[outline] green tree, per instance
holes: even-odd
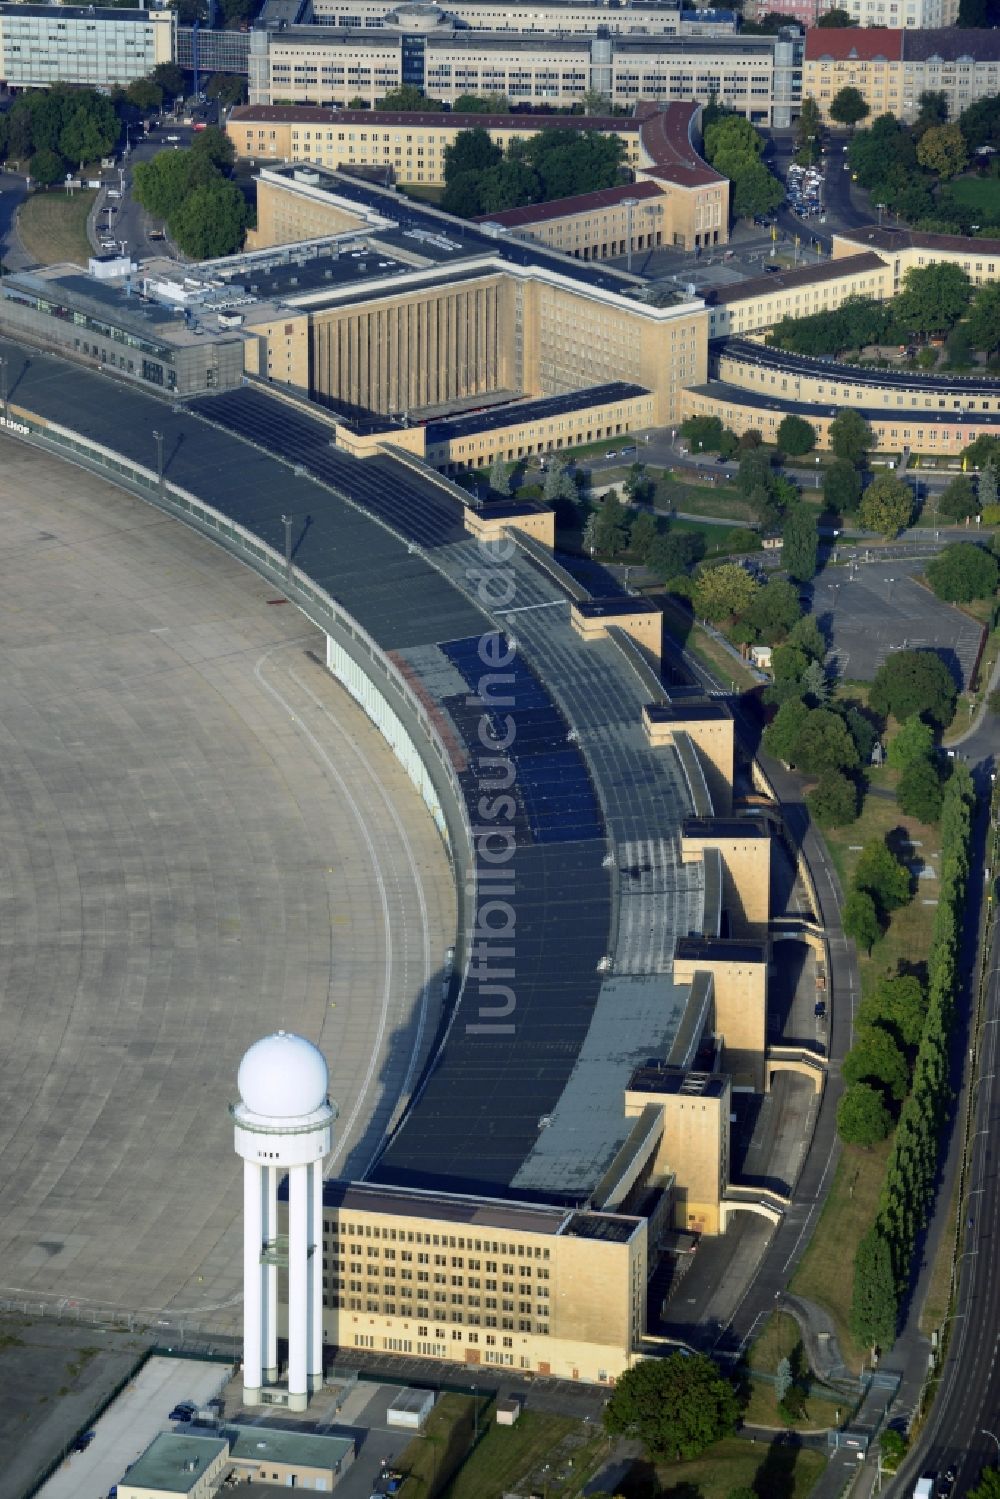
[[[786,580],[773,578],[756,592],[749,607],[742,615],[761,640],[772,642],[786,635],[802,615],[796,586]]]
[[[830,683],[822,663],[818,661],[810,661],[807,665],[801,679],[801,688],[804,694],[813,706],[822,706],[828,701],[830,693]]]
[[[612,559],[625,551],[628,540],[628,526],[626,512],[616,489],[612,488],[606,494],[597,517],[596,534],[597,549],[600,554]]]
[[[853,1294],[850,1322],[851,1329],[858,1342],[870,1347],[890,1348],[894,1342],[898,1315],[898,1302],[889,1243],[874,1227],[862,1238],[855,1256]]]
[[[763,736],[764,747],[771,754],[786,764],[793,764],[794,749],[800,733],[811,711],[801,699],[793,699],[783,703],[772,721],[765,730]]]
[[[700,618],[716,622],[746,613],[759,589],[759,585],[744,568],[734,563],[724,563],[718,566],[705,569],[696,580],[693,600],[696,614]]]
[[[865,843],[856,865],[853,880],[854,886],[869,893],[883,912],[889,912],[907,904],[911,897],[911,881],[909,871],[894,855],[882,839],[874,838]]]
[[[35,153],[29,160],[29,174],[40,186],[49,186],[64,179],[66,163],[63,158],[55,151],[46,148]]]
[[[883,473],[876,476],[864,491],[859,511],[859,519],[862,526],[890,539],[911,522],[913,507],[913,495],[908,485],[892,473]]]
[[[133,174],[133,193],[140,204],[155,218],[168,221],[183,206],[189,190],[190,166],[188,153],[184,151],[161,151],[151,161],[136,163]]]
[[[799,146],[805,145],[811,140],[817,140],[823,135],[823,124],[821,110],[815,98],[807,95],[802,102],[799,117],[795,129],[795,139]]]
[[[486,129],[477,128],[457,132],[451,144],[444,149],[444,171],[445,183],[450,185],[456,177],[467,172],[483,172],[499,164],[503,157],[501,148],[495,145]]]
[[[438,112],[444,109],[443,103],[439,100],[427,97],[416,85],[405,84],[389,92],[378,101],[378,108],[385,111],[408,112]]]
[[[874,944],[882,934],[875,905],[870,895],[863,891],[853,890],[846,897],[842,912],[842,924],[844,932],[869,954]]]
[[[971,481],[966,475],[958,475],[950,482],[940,496],[936,509],[939,514],[953,520],[963,520],[977,514],[979,510],[979,503]]]
[[[891,714],[900,722],[915,714],[927,716],[941,727],[947,727],[954,714],[957,687],[948,668],[934,651],[912,650],[898,651],[888,656],[876,672],[869,694],[869,704],[878,713],[884,716]]]
[[[897,803],[903,813],[929,825],[936,824],[941,814],[943,799],[943,789],[936,767],[929,761],[921,761],[910,766],[903,772],[897,785]]]
[[[150,78],[141,78],[133,80],[126,90],[126,96],[129,102],[135,105],[137,109],[145,113],[156,111],[162,107],[163,99],[163,89]]]
[[[861,1002],[855,1022],[860,1026],[879,1025],[892,1034],[900,1045],[913,1049],[919,1044],[926,1019],[926,995],[920,982],[913,974],[880,977],[871,993]]]
[[[815,788],[807,794],[806,801],[810,814],[820,827],[848,826],[858,818],[858,797],[856,784],[841,771],[824,771]]]
[[[880,1092],[866,1083],[858,1082],[845,1089],[838,1102],[836,1115],[838,1132],[846,1143],[859,1146],[867,1149],[886,1138],[892,1126],[892,1119]]]
[[[653,1459],[689,1460],[699,1456],[712,1443],[735,1430],[739,1409],[736,1391],[709,1357],[699,1354],[688,1356],[676,1353],[663,1358],[643,1360],[620,1376],[604,1408],[604,1426],[609,1435],[638,1438]]]
[[[829,709],[820,708],[811,711],[801,729],[793,749],[794,763],[808,774],[819,775],[826,771],[852,769],[858,765],[857,751],[846,724],[841,716]]]
[[[1000,469],[1000,437],[995,437],[987,433],[983,433],[965,448],[961,455],[964,464],[971,468],[981,468],[990,464]]]
[[[234,165],[236,156],[234,143],[222,129],[212,126],[194,135],[189,155],[190,162],[206,161],[219,171],[227,171]]]
[[[489,473],[489,487],[492,492],[501,496],[509,496],[511,492],[510,477],[508,466],[499,453],[493,459]]]
[[[655,484],[645,471],[645,465],[639,462],[634,462],[630,466],[626,474],[622,487],[627,498],[634,503],[644,503],[651,499]]]
[[[913,129],[921,132],[931,127],[946,124],[948,117],[948,97],[945,92],[925,90],[918,96],[918,110]]]
[[[688,440],[692,451],[719,451],[723,440],[723,424],[719,418],[708,416],[694,416],[686,418],[681,424],[679,433]]]
[[[971,291],[970,279],[961,266],[951,262],[933,261],[925,266],[913,266],[904,274],[902,290],[894,303],[894,315],[899,326],[912,329],[916,334],[944,333],[959,321],[969,304]]]
[[[654,517],[649,511],[640,511],[633,520],[629,532],[629,548],[633,555],[643,562],[647,561],[652,546],[658,535],[657,525]]]
[[[810,422],[794,414],[786,415],[779,425],[776,438],[778,449],[790,456],[802,456],[812,452],[816,445],[816,431]]]
[[[981,1470],[979,1482],[975,1489],[969,1492],[968,1499],[1000,1499],[1000,1469],[993,1467],[987,1467]]]
[[[647,561],[648,566],[663,582],[685,573],[703,557],[705,550],[704,538],[698,533],[686,532],[659,533],[651,546]]]
[[[553,505],[560,501],[576,502],[579,496],[577,487],[564,462],[555,457],[547,465],[543,487],[543,497],[548,504]]]
[[[164,95],[168,98],[173,99],[182,95],[184,91],[184,76],[182,70],[173,62],[156,65],[151,75],[153,82],[162,89]]]
[[[854,512],[859,505],[862,487],[861,478],[852,461],[838,459],[826,470],[823,480],[824,501],[828,509],[838,514],[848,514]]]
[[[185,254],[201,259],[230,255],[242,247],[247,221],[247,206],[242,194],[234,183],[220,179],[216,182],[194,188],[170,218],[171,234]]]
[[[441,206],[447,213],[460,218],[473,218],[480,213],[482,180],[486,174],[475,169],[454,175],[445,188],[441,201]]]
[[[850,27],[855,24],[849,12],[838,7],[834,7],[824,13],[818,18],[816,25],[820,28],[828,29],[833,28],[838,29]]]
[[[844,86],[833,98],[829,107],[829,117],[838,123],[853,127],[869,115],[870,109],[859,90],[851,86]]]
[[[924,132],[916,148],[917,159],[921,164],[945,179],[954,177],[964,170],[968,162],[968,153],[959,123],[931,126]]]
[[[897,734],[890,740],[888,748],[888,763],[892,768],[902,771],[914,764],[930,760],[934,752],[934,732],[930,725],[918,715],[914,714],[906,718]]]
[[[973,346],[991,356],[1000,348],[1000,281],[979,288],[976,292],[965,327]]]
[[[837,458],[852,466],[856,466],[863,461],[867,452],[874,446],[874,439],[870,428],[860,413],[850,408],[844,408],[830,424],[829,434],[832,450]]]
[[[961,542],[947,547],[927,564],[926,576],[936,596],[948,602],[961,603],[990,598],[996,593],[1000,570],[996,558],[987,550],[973,543]]]
[[[981,471],[978,477],[977,488],[977,498],[979,511],[984,511],[988,508],[996,507],[998,500],[998,474],[996,465],[988,463]]]
[[[818,561],[819,535],[817,518],[813,509],[801,503],[789,508],[783,520],[782,531],[783,545],[782,560],[791,578],[800,583],[808,582],[816,573]]]
[[[479,95],[471,94],[463,94],[456,99],[452,107],[454,113],[508,114],[510,107],[507,95],[499,94]]]
[[[767,214],[781,205],[785,197],[785,188],[761,161],[750,162],[733,180],[734,186],[732,205],[733,217],[749,219]]]
[[[111,120],[100,121],[89,108],[81,106],[66,124],[60,134],[59,143],[61,154],[70,160],[81,164],[95,161],[112,149],[118,137],[118,121],[111,109]]]
[[[216,99],[225,109],[246,102],[247,92],[247,82],[242,76],[217,73],[212,75],[205,90],[208,97]]]
[[[261,0],[220,0],[220,8],[226,21],[231,22],[241,22],[251,20],[260,8]]]
[[[826,642],[822,632],[814,616],[805,614],[793,627],[788,636],[788,644],[796,646],[812,659],[822,661],[826,654]]]

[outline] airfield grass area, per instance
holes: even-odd
[[[84,267],[93,252],[86,232],[87,219],[96,195],[93,190],[79,190],[70,195],[62,191],[32,194],[21,207],[17,219],[18,233],[25,250],[38,264],[45,265],[68,261]]]

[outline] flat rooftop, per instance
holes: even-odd
[[[185,1433],[165,1432],[159,1434],[131,1468],[125,1481],[132,1487],[173,1494],[189,1493],[199,1485],[205,1473],[218,1458],[227,1452],[228,1442],[220,1437],[196,1436]]]
[[[355,1443],[353,1438],[286,1429],[265,1425],[232,1426],[227,1423],[221,1430],[221,1435],[229,1441],[231,1456],[237,1460],[247,1461],[272,1460],[278,1463],[336,1470],[348,1454],[354,1451]]]
[[[680,960],[696,960],[757,964],[766,961],[766,943],[743,939],[683,936],[677,940],[675,955]]]
[[[832,358],[800,355],[738,337],[730,337],[713,344],[713,353],[771,369],[782,369],[794,374],[805,374],[828,381],[832,387],[849,385],[903,388],[924,391],[928,395],[973,395],[980,392],[996,393],[1000,388],[1000,377],[985,371],[981,374],[963,375],[935,374],[919,371],[862,368],[838,362]],[[831,398],[838,396],[836,388],[831,388]]]
[[[691,393],[738,405],[748,406],[757,410],[799,415],[814,421],[818,412],[835,418],[843,408],[838,391],[830,390],[829,402],[792,401],[719,381],[714,382],[688,388]],[[890,405],[887,397],[882,405],[862,403],[854,406],[866,420],[885,420],[891,417],[893,422],[908,429],[914,427],[925,428],[946,423],[952,426],[987,427],[996,425],[996,413],[968,411],[957,405],[951,410]]]
[[[714,818],[688,817],[683,820],[682,828],[683,836],[696,838],[700,837],[713,838],[740,838],[769,837],[767,826],[763,819],[751,818]]]
[[[709,307],[755,299],[784,290],[793,291],[839,279],[845,276],[884,269],[886,264],[885,258],[872,250],[815,265],[784,269],[730,284],[704,289],[704,298]]]
[[[564,1231],[566,1236],[626,1245],[642,1225],[642,1220],[613,1214],[574,1212],[570,1218]]]
[[[688,1071],[660,1061],[651,1061],[637,1068],[633,1073],[628,1084],[629,1091],[676,1095],[681,1093],[706,1097],[721,1097],[729,1079],[719,1074]]]
[[[676,702],[651,702],[644,707],[644,712],[650,721],[656,723],[666,723],[690,721],[708,721],[728,719],[732,717],[731,711],[721,699],[709,699],[687,698]]]
[[[334,1180],[324,1182],[324,1207],[360,1213],[369,1212],[391,1217],[417,1217],[480,1230],[494,1229],[556,1235],[566,1220],[566,1211],[558,1207],[503,1201],[492,1198],[438,1193],[416,1189]],[[283,1183],[283,1192],[287,1197],[287,1183]]]
[[[452,440],[475,433],[499,430],[509,426],[589,409],[593,407],[640,397],[649,394],[645,387],[625,382],[615,382],[557,395],[537,398],[501,406],[488,410],[433,421],[427,424],[427,443]]]
[[[580,600],[574,603],[574,611],[586,619],[623,617],[638,614],[657,614],[661,612],[659,605],[652,599],[630,595],[613,595],[603,597]]]

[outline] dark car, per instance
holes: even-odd
[[[168,1419],[172,1421],[183,1422],[189,1422],[194,1415],[196,1408],[191,1402],[180,1402],[170,1411]]]
[[[78,1435],[73,1444],[73,1452],[84,1452],[88,1448],[95,1438],[96,1434],[95,1430],[89,1430]]]
[[[782,267],[773,264],[769,264],[765,266],[765,271],[768,273],[779,273]]]
[[[814,1010],[814,1015],[818,1018],[824,1018],[826,1014],[826,1001],[820,1000],[815,1003]]]

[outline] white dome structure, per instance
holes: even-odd
[[[326,1103],[329,1078],[327,1063],[321,1051],[307,1039],[295,1034],[280,1031],[255,1042],[244,1055],[238,1071],[238,1087],[243,1106],[253,1114],[268,1119],[302,1118],[313,1113]]]
[[[232,1105],[235,1150],[244,1162],[244,1404],[281,1404],[300,1411],[307,1408],[310,1393],[323,1384],[323,1164],[332,1147],[332,1126],[338,1112],[327,1096],[330,1072],[322,1052],[303,1036],[280,1031],[256,1041],[244,1055],[238,1071],[239,1102]],[[278,1388],[278,1266],[287,1266],[288,1387]],[[287,1235],[281,1231],[278,1196],[279,1179],[288,1176]]]

